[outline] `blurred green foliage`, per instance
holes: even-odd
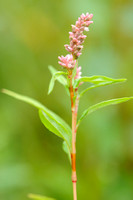
[[[70,100],[66,98],[66,94],[62,87],[57,83],[51,95],[47,96],[48,85],[51,76],[48,70],[49,64],[59,69],[58,60],[58,56],[67,53],[63,45],[69,42],[68,33],[71,29],[71,24],[75,22],[82,12],[92,12],[94,15],[94,24],[90,26],[90,31],[86,40],[83,54],[79,60],[83,70],[83,75],[95,75],[99,74],[115,78],[126,78],[129,80],[124,84],[99,88],[89,92],[83,97],[80,107],[79,113],[90,105],[106,99],[133,95],[133,67],[133,4],[132,0],[81,0],[83,1],[69,0],[0,0],[0,88],[7,88],[16,92],[30,96],[40,101],[49,108],[65,119],[69,124],[71,123],[70,108]],[[62,141],[47,130],[41,123],[35,110],[29,106],[4,95],[0,93],[0,200],[27,200],[27,193],[34,193],[53,197],[59,200],[72,200],[71,168],[66,155],[62,150]],[[131,101],[120,105],[99,111],[87,117],[79,129],[77,137],[77,163],[78,185],[78,199],[105,200],[132,200],[133,195],[133,104]]]

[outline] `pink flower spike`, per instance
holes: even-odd
[[[83,48],[82,44],[84,43],[84,40],[86,37],[87,36],[82,33],[85,31],[89,31],[89,25],[93,23],[93,21],[90,21],[93,16],[93,14],[86,13],[85,15],[83,12],[76,22],[76,24],[75,25],[71,25],[72,27],[72,32],[69,32],[70,45],[65,45],[66,50],[71,53],[72,53],[72,54],[75,60],[76,59],[81,55],[82,48]]]

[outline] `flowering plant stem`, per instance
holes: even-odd
[[[81,15],[75,25],[72,25],[72,32],[69,32],[70,45],[66,44],[65,48],[70,53],[65,56],[60,56],[58,57],[60,61],[58,62],[61,66],[67,70],[67,72],[62,71],[58,71],[51,66],[49,66],[50,71],[52,76],[49,86],[48,94],[50,94],[54,88],[55,80],[58,80],[65,88],[70,95],[71,104],[72,120],[72,128],[60,117],[41,103],[33,99],[23,95],[18,94],[9,90],[3,89],[2,92],[19,100],[23,101],[33,106],[38,109],[40,119],[44,125],[48,129],[52,132],[59,137],[63,139],[63,150],[67,153],[69,158],[71,157],[72,176],[73,190],[73,200],[77,200],[77,196],[76,185],[77,181],[76,168],[76,138],[77,130],[81,122],[86,116],[95,111],[102,108],[110,105],[114,105],[125,102],[133,98],[133,97],[126,97],[107,100],[93,105],[88,107],[82,114],[80,118],[79,118],[77,123],[77,116],[80,98],[88,91],[95,88],[122,82],[123,82],[127,79],[115,79],[104,76],[99,75],[91,76],[82,76],[81,67],[82,66],[78,66],[78,57],[82,54],[83,44],[86,37],[83,33],[85,31],[89,31],[89,25],[94,22],[89,20],[92,20],[93,14],[86,13]],[[56,199],[30,194],[29,197],[34,200],[54,200]],[[89,86],[85,89],[80,91],[78,87],[85,82],[89,82]]]
[[[70,89],[69,87],[71,101],[71,105],[72,119],[72,146],[71,159],[72,171],[72,175],[73,191],[73,200],[77,200],[76,181],[77,183],[76,167],[76,132],[77,132],[76,128],[77,120],[78,104],[79,103],[78,90],[76,92],[76,99],[74,103],[74,91],[72,83],[72,71],[70,71]]]
[[[81,52],[83,47],[82,45],[86,37],[83,33],[83,31],[87,31],[89,30],[88,27],[94,21],[89,21],[92,19],[93,15],[88,13],[86,15],[82,14],[78,20],[75,25],[72,25],[72,32],[69,32],[70,45],[65,45],[66,50],[72,54],[69,54],[64,57],[65,56],[60,56],[58,57],[60,61],[59,62],[60,65],[67,69],[68,73],[69,85],[69,89],[71,102],[72,122],[72,142],[71,157],[72,173],[73,193],[73,200],[77,200],[76,181],[77,183],[76,166],[76,142],[77,122],[77,115],[79,102],[78,87],[74,87],[73,83],[77,80],[81,78],[81,66],[78,66],[78,62],[77,61],[78,57],[82,54]],[[76,74],[74,74],[74,70],[76,67]]]

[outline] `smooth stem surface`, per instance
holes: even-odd
[[[73,200],[77,200],[76,181],[77,183],[76,167],[76,127],[77,119],[78,103],[79,99],[78,98],[78,94],[76,97],[75,103],[74,101],[73,103],[74,91],[72,84],[72,73],[68,74],[71,76],[69,76],[70,80],[70,86],[69,90],[70,90],[71,103],[72,119],[72,149],[71,156],[72,170],[72,174],[73,190]]]

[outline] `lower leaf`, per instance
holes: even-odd
[[[70,157],[71,147],[71,140],[72,135],[71,133],[71,129],[67,123],[60,117],[50,110],[44,106],[44,105],[37,101],[33,99],[26,96],[21,95],[11,91],[4,89],[3,88],[2,92],[17,99],[25,102],[32,105],[32,106],[36,107],[39,111],[39,115],[42,122],[46,127],[49,130],[55,134],[59,137],[61,137],[66,143],[69,150],[68,153]]]
[[[39,111],[39,115],[42,122],[45,126],[47,128],[52,132],[63,139],[66,143],[68,147],[68,149],[69,149],[67,153],[69,153],[70,155],[71,149],[71,130],[69,126],[62,119],[54,113],[50,111],[49,113],[47,112],[43,112],[45,111],[40,109]]]

